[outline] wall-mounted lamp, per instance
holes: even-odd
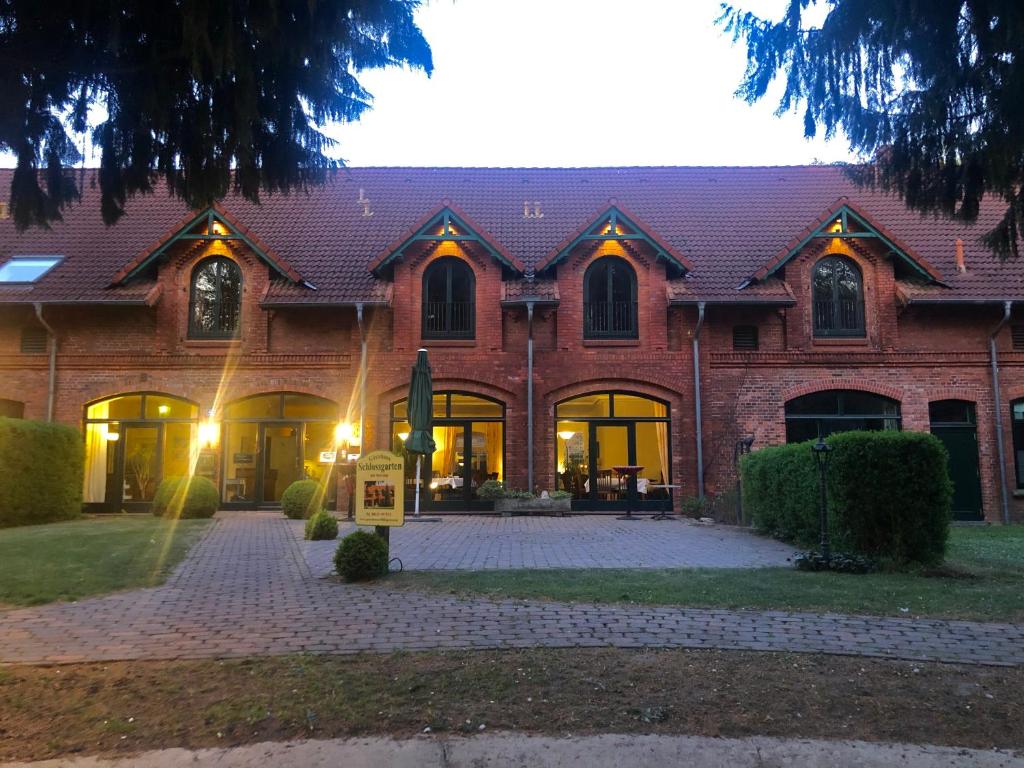
[[[105,440],[112,442],[119,440],[120,434],[117,432],[111,432],[107,431],[105,435]]]
[[[218,444],[220,432],[218,424],[211,420],[200,422],[198,433],[199,441],[201,448],[214,448]]]
[[[576,433],[573,431],[559,431],[557,436],[564,441],[568,441],[574,437]]]
[[[157,408],[158,415],[162,417],[167,416],[170,411],[170,406],[166,404],[160,404]]]
[[[399,432],[397,435],[400,440],[404,443],[408,438],[410,433],[408,432]]]

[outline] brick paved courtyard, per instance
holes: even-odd
[[[7,662],[67,662],[93,660],[227,657],[265,654],[383,652],[397,649],[606,646],[716,648],[832,653],[985,664],[1024,664],[1024,626],[953,621],[935,621],[773,612],[497,601],[389,590],[386,586],[351,586],[318,577],[317,557],[308,563],[295,524],[274,513],[233,513],[219,518],[164,586],[81,601],[0,612],[0,660]]]
[[[727,526],[698,524],[687,520],[626,522],[607,516],[532,517],[463,516],[444,518],[440,523],[409,523],[391,532],[391,553],[401,559],[405,570],[469,570],[527,568],[730,568],[786,565],[794,547]],[[328,541],[301,543],[314,574],[332,573],[332,557],[337,543]],[[350,523],[340,525],[339,537],[356,528]],[[302,521],[292,521],[297,537],[302,537]]]

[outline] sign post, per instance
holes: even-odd
[[[380,450],[363,456],[356,462],[355,501],[355,520],[357,525],[375,526],[377,533],[388,543],[390,527],[402,527],[405,521],[404,508],[405,473],[403,457],[388,451]]]

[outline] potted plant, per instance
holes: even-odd
[[[501,481],[489,480],[481,485],[477,493],[480,498],[493,500],[495,511],[505,516],[534,514],[562,516],[571,511],[571,494],[564,491],[543,492],[538,496],[530,492],[505,488]]]

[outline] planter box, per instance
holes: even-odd
[[[497,499],[494,503],[495,511],[507,516],[516,515],[547,515],[562,516],[571,511],[571,498],[558,499],[546,498],[534,498],[532,499]]]

